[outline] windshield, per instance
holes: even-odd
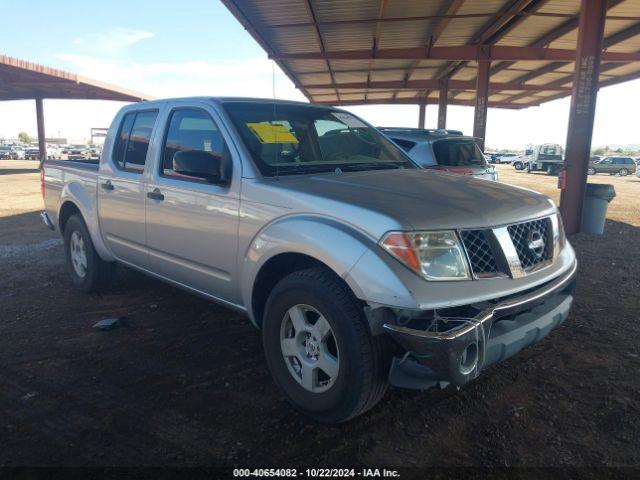
[[[346,112],[311,106],[280,104],[232,102],[223,104],[261,173],[266,176],[329,172],[339,169],[346,171],[407,168],[416,168],[402,152],[381,134],[354,116]]]
[[[453,138],[440,140],[433,142],[433,148],[437,164],[443,166],[455,167],[486,166],[486,160],[480,149],[474,141],[470,139],[457,139]]]

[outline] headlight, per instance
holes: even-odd
[[[417,231],[415,232],[391,232],[385,235],[380,243],[383,248],[409,268],[426,279],[437,281],[464,280],[472,278],[461,246],[455,231],[443,231],[431,232]]]
[[[564,247],[566,242],[566,237],[560,212],[555,213],[557,214],[551,216],[552,230],[553,230],[554,260],[559,255],[561,251]]]

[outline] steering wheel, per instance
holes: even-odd
[[[378,144],[375,139],[371,136],[371,140],[367,139],[367,136],[363,135],[363,133],[358,129],[353,129],[352,132],[354,132],[356,137],[361,141],[366,144],[370,146],[377,146]]]

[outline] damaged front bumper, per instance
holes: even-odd
[[[502,299],[495,303],[471,307],[469,311],[476,314],[467,316],[440,316],[436,310],[421,329],[415,324],[421,322],[385,323],[382,328],[407,352],[402,358],[394,358],[390,373],[390,382],[396,386],[415,389],[425,389],[441,384],[452,384],[460,387],[478,376],[483,368],[508,358],[527,346],[536,343],[566,319],[572,303],[577,265],[575,262],[570,269],[559,277],[546,284],[531,291]]]

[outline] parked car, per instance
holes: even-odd
[[[0,145],[0,159],[17,159],[17,154],[11,146],[7,145]]]
[[[24,160],[25,158],[25,148],[21,145],[13,145],[12,147],[14,151],[16,154],[16,159],[20,160]]]
[[[488,157],[487,160],[490,163],[496,163],[496,159],[500,154],[493,152],[488,152],[484,151],[485,157]]]
[[[510,163],[513,157],[517,156],[519,154],[513,153],[501,153],[503,154],[498,154],[495,159],[495,163],[499,164],[506,163]]]
[[[39,160],[40,158],[40,150],[37,148],[29,148],[25,149],[25,159],[30,160]]]
[[[407,153],[413,161],[423,168],[434,169],[457,174],[470,175],[481,179],[497,181],[498,175],[494,167],[490,166],[473,138],[463,136],[457,133],[453,134],[445,132],[421,129],[386,128],[379,129],[384,133]]]
[[[612,175],[619,174],[620,176],[624,176],[635,173],[636,169],[636,165],[632,157],[612,156],[608,156],[597,162],[589,162],[589,166],[587,172],[590,176],[599,173],[608,173]]]
[[[542,339],[568,316],[573,297],[576,257],[564,234],[558,210],[549,198],[530,190],[417,167],[409,157],[383,134],[349,112],[330,107],[283,101],[205,97],[143,102],[122,107],[109,129],[100,162],[46,160],[42,172],[45,224],[63,235],[66,266],[73,286],[88,292],[106,288],[117,262],[244,313],[262,332],[266,361],[277,386],[297,409],[324,422],[342,422],[366,411],[381,399],[389,382],[400,387],[422,389],[449,384],[459,387],[476,378],[485,368]],[[436,144],[468,140],[447,138]]]

